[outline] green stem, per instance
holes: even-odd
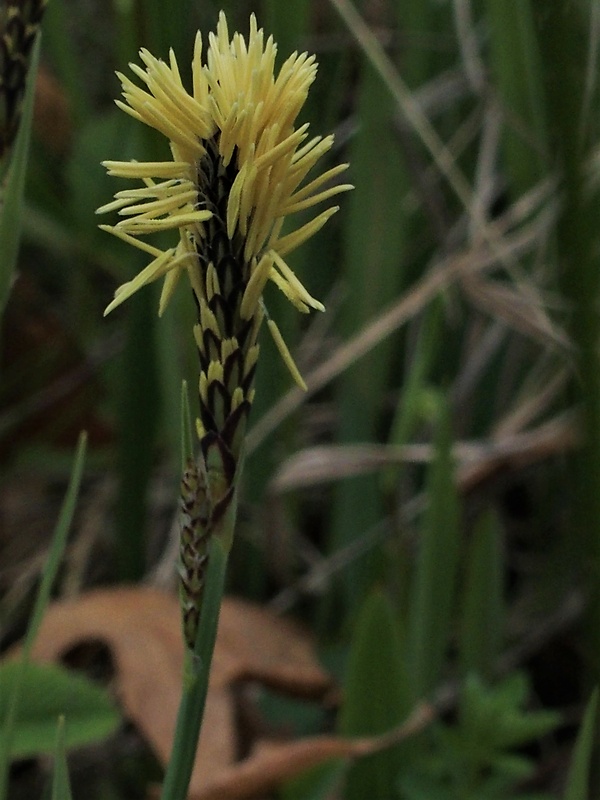
[[[208,688],[210,670],[217,630],[221,603],[224,589],[225,577],[229,548],[227,538],[215,535],[211,541],[198,635],[194,652],[187,651],[184,669],[182,698],[180,703],[171,758],[168,765],[163,785],[162,800],[185,800],[187,793],[195,759]]]

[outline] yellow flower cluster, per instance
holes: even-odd
[[[130,64],[142,87],[120,73],[124,100],[116,103],[131,116],[163,133],[169,140],[173,160],[168,162],[103,162],[110,175],[141,180],[144,186],[117,192],[114,201],[97,210],[101,213],[115,211],[123,218],[114,225],[101,227],[151,255],[153,261],[133,279],[119,288],[106,314],[147,283],[165,277],[158,313],[163,311],[183,271],[187,272],[198,301],[206,300],[206,271],[212,266],[218,281],[219,265],[207,263],[207,238],[213,235],[216,222],[231,241],[239,241],[239,258],[245,264],[244,290],[238,314],[249,320],[258,310],[266,283],[271,280],[301,312],[324,307],[309,294],[285,261],[286,256],[319,230],[338,209],[332,205],[295,230],[283,233],[285,219],[352,187],[335,182],[324,188],[347,168],[346,164],[337,165],[305,183],[308,173],[333,144],[333,136],[308,138],[308,124],[293,128],[316,73],[315,56],[293,53],[274,76],[276,46],[271,36],[266,41],[252,14],[248,42],[237,32],[230,38],[225,17],[221,12],[216,34],[209,34],[209,47],[203,64],[201,34],[197,33],[192,64],[192,94],[185,90],[173,51],[168,64],[141,49],[140,56],[145,68]],[[138,237],[167,229],[179,230],[179,242],[173,247],[162,251]],[[225,175],[225,202],[217,203],[223,192]],[[277,341],[279,332],[269,324]]]

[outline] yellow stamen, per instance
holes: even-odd
[[[266,321],[274,342],[283,360],[295,381],[300,388],[306,391],[307,387],[292,357],[275,322],[270,319]]]

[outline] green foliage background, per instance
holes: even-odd
[[[342,212],[292,260],[302,282],[329,307],[326,315],[299,321],[274,290],[266,299],[308,382],[307,395],[289,386],[289,378],[265,336],[251,426],[239,528],[228,579],[232,591],[300,616],[318,635],[323,657],[345,687],[336,729],[348,735],[373,735],[400,725],[422,703],[434,703],[436,720],[417,735],[347,768],[337,763],[284,789],[289,800],[328,797],[333,785],[348,800],[527,800],[555,797],[584,800],[595,729],[591,705],[566,784],[559,765],[569,762],[578,720],[600,670],[600,376],[598,360],[598,53],[600,6],[595,2],[549,3],[545,0],[440,0],[223,2],[231,28],[246,33],[250,11],[278,42],[281,56],[297,48],[317,53],[320,73],[304,114],[315,134],[337,133],[332,160],[349,160],[354,193],[341,197]],[[56,76],[70,108],[70,140],[56,148],[53,128],[34,128],[21,219],[23,238],[16,269],[35,283],[79,352],[87,357],[101,392],[87,411],[110,431],[90,448],[93,469],[115,476],[117,488],[104,581],[140,581],[154,567],[162,549],[151,536],[157,481],[176,498],[179,463],[180,380],[196,385],[190,298],[181,293],[158,324],[156,291],[146,288],[106,321],[101,315],[115,288],[144,264],[130,249],[97,230],[94,211],[117,190],[100,165],[101,159],[167,158],[167,145],[120,113],[111,102],[120,90],[113,71],[135,60],[140,45],[165,58],[173,46],[184,75],[196,29],[214,30],[218,4],[151,0],[81,4],[51,0],[45,18],[40,62]],[[56,436],[80,412],[69,406],[26,441],[18,433],[31,414],[32,395],[53,389],[26,382],[20,396],[9,393],[19,374],[43,375],[52,353],[41,351],[32,362],[4,364],[0,376],[0,443],[5,477],[18,465],[64,480],[66,467]],[[17,227],[5,220],[1,229],[6,252]],[[11,286],[14,265],[4,259],[1,286]],[[18,203],[5,193],[5,211],[19,214]],[[573,670],[554,657],[565,651]]]

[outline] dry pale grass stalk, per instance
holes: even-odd
[[[548,204],[548,184],[534,190],[509,209],[507,213],[494,222],[497,246],[492,250],[485,240],[473,247],[434,262],[423,278],[395,303],[349,340],[338,347],[331,356],[306,375],[307,394],[293,388],[253,426],[247,435],[247,447],[250,452],[303,403],[306,397],[317,392],[377,345],[424,310],[435,297],[455,283],[464,281],[467,277],[497,266],[497,251],[499,247],[503,258],[510,259],[531,251],[550,228],[555,214],[553,206]]]

